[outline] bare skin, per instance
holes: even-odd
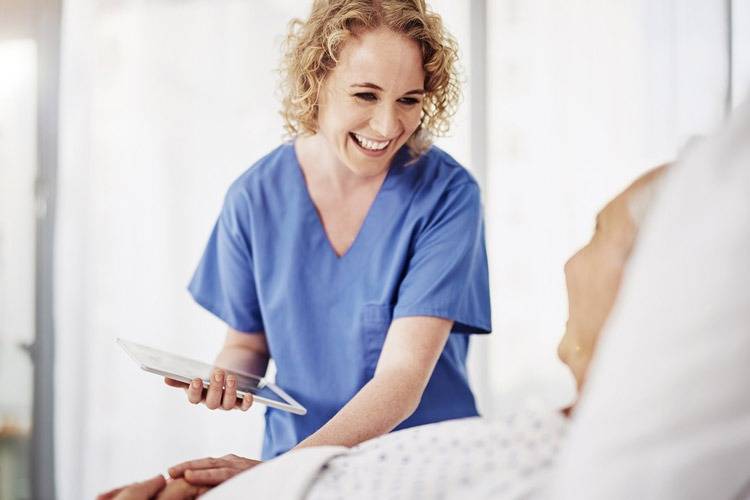
[[[170,386],[184,389],[187,395],[188,401],[193,404],[203,403],[209,409],[222,409],[226,410],[237,409],[246,411],[251,407],[253,400],[249,394],[242,398],[237,398],[237,378],[232,374],[227,374],[226,370],[233,370],[239,372],[247,372],[261,376],[265,374],[270,356],[265,336],[262,332],[255,332],[245,333],[229,328],[227,332],[223,348],[214,362],[215,366],[224,368],[215,368],[211,375],[211,382],[208,389],[204,389],[201,379],[195,379],[189,384],[176,380],[165,378],[165,383]]]
[[[431,317],[407,317],[394,320],[389,329],[374,377],[329,421],[317,431],[294,448],[325,445],[353,446],[367,440],[389,432],[414,412],[446,342],[452,325],[452,321]],[[220,458],[209,457],[177,464],[168,470],[172,478],[184,478],[192,483],[200,485],[216,485],[262,462],[234,455],[227,455]],[[191,387],[186,390],[195,397],[200,397],[201,391]]]
[[[241,472],[261,463],[260,461],[241,457],[233,454],[229,454],[219,458],[206,458],[188,461],[181,463],[169,468],[169,476],[175,479],[183,478],[191,484],[201,486],[215,486]]]
[[[163,476],[159,475],[153,478],[109,491],[98,496],[96,500],[189,500],[197,498],[208,490],[208,488],[194,485],[189,483],[185,480],[179,480],[167,481]]]
[[[295,146],[310,195],[317,209],[329,240],[337,255],[342,256],[354,241],[371,205],[381,186],[395,154],[413,134],[420,122],[424,75],[420,50],[416,42],[382,28],[352,39],[344,46],[337,66],[328,76],[321,91],[317,133],[297,139]],[[383,150],[366,152],[358,142],[356,136],[387,145]]]
[[[647,172],[606,205],[596,218],[596,229],[590,242],[569,259],[565,266],[566,281],[569,305],[569,315],[565,333],[558,347],[558,356],[571,370],[575,378],[579,392],[585,382],[586,374],[600,334],[610,313],[618,294],[624,269],[633,247],[637,232],[637,224],[633,216],[636,207],[644,190],[662,174],[665,166]]]

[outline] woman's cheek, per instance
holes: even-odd
[[[418,129],[422,116],[422,112],[421,108],[419,108],[414,110],[409,118],[408,124],[409,130],[409,136]]]

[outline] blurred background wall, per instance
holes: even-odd
[[[44,391],[36,391],[31,358],[35,351],[34,342],[41,309],[36,302],[43,288],[36,279],[43,274],[37,258],[39,220],[45,207],[37,202],[36,194],[40,189],[38,164],[42,149],[50,144],[43,139],[54,125],[44,126],[38,118],[42,110],[48,111],[51,101],[42,97],[40,81],[46,76],[47,66],[39,48],[48,38],[41,33],[47,19],[42,13],[41,1],[0,0],[0,499],[26,499],[32,496],[32,436],[42,437],[43,432],[32,433],[32,425],[35,394],[41,396]],[[51,436],[47,435],[47,450],[52,450]],[[51,366],[46,375],[51,378]]]
[[[192,302],[185,289],[231,181],[281,141],[276,69],[288,20],[308,13],[308,1],[214,0],[66,0],[61,7],[59,115],[41,113],[60,132],[55,147],[53,289],[36,290],[38,238],[39,210],[39,70],[46,48],[35,29],[19,29],[45,10],[44,3],[0,0],[0,414],[7,436],[0,438],[0,498],[31,498],[29,474],[23,465],[32,412],[32,366],[20,345],[47,333],[54,337],[55,363],[37,363],[37,376],[54,378],[54,442],[57,497],[68,499],[86,498],[115,485],[148,476],[184,459],[229,453],[258,456],[262,437],[262,405],[247,412],[214,412],[187,404],[183,392],[168,389],[157,377],[139,371],[113,341],[119,336],[210,361],[223,342],[224,326]],[[750,9],[747,2],[718,0],[580,0],[562,3],[550,0],[430,1],[460,42],[464,77],[464,100],[450,136],[436,142],[474,172],[483,187],[492,282],[494,334],[472,339],[471,375],[482,412],[490,417],[530,395],[553,407],[573,399],[573,382],[554,354],[567,315],[562,264],[590,235],[596,210],[642,171],[674,157],[690,136],[709,132],[742,97],[750,84]],[[43,290],[54,297],[54,330],[42,328],[36,314]],[[34,450],[53,450],[50,442]]]

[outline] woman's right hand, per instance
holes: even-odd
[[[181,388],[185,390],[189,402],[193,404],[203,403],[208,408],[213,410],[220,408],[225,410],[238,409],[246,411],[250,408],[253,402],[253,398],[251,394],[246,394],[242,397],[238,396],[236,392],[237,384],[237,376],[231,373],[227,374],[226,371],[220,368],[213,368],[211,375],[211,380],[207,389],[203,387],[203,381],[199,378],[193,379],[190,384],[180,381],[168,378],[164,379],[166,384],[172,387]]]

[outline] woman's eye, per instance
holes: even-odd
[[[376,100],[377,98],[373,93],[367,92],[363,92],[361,93],[357,93],[356,92],[355,97],[361,100],[371,102]]]
[[[418,99],[409,97],[405,97],[405,98],[398,99],[400,103],[410,106],[417,104],[420,102]]]

